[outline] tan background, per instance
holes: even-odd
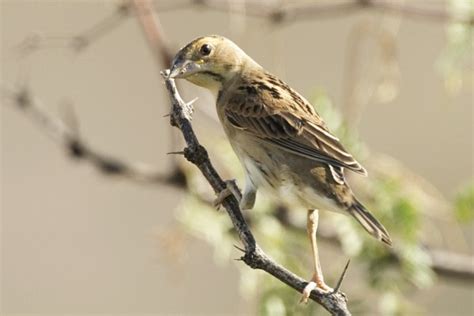
[[[172,188],[146,186],[102,177],[88,166],[66,159],[62,151],[19,112],[2,102],[1,183],[2,202],[1,233],[1,314],[25,313],[44,314],[62,313],[161,314],[239,315],[252,313],[254,303],[239,297],[238,274],[234,262],[217,267],[207,245],[199,241],[187,239],[181,265],[173,266],[157,244],[156,234],[176,227],[173,211],[180,198],[180,192]],[[105,152],[132,160],[146,161],[167,169],[168,136],[167,121],[161,118],[167,104],[153,59],[135,20],[130,19],[77,56],[61,47],[39,51],[28,61],[31,88],[52,112],[65,100],[72,101],[79,116],[84,137]],[[364,114],[359,131],[371,149],[392,155],[428,179],[449,197],[473,176],[473,91],[465,91],[454,97],[446,96],[441,78],[433,66],[445,44],[445,30],[442,24],[404,20],[399,33],[399,53],[402,79],[400,96],[387,105],[371,105]],[[224,14],[199,10],[183,10],[161,15],[163,25],[172,40],[179,46],[199,35],[217,33],[231,37],[259,62],[282,77],[299,91],[308,94],[316,87],[324,88],[337,104],[341,102],[344,54],[350,29],[362,15],[297,23],[277,30],[259,20],[251,19],[240,34],[231,28],[241,22]],[[1,0],[1,49],[2,83],[14,83],[20,70],[14,46],[34,31],[57,36],[77,34],[108,14],[113,8],[110,2],[88,1],[11,1]],[[453,312],[449,299],[473,301],[472,287],[461,283],[443,283],[439,286],[419,295],[419,303],[434,315],[446,315]],[[474,310],[472,304],[456,305],[455,314],[466,315]],[[200,129],[210,121],[198,113],[195,120]],[[197,106],[209,107],[205,99],[201,99]]]

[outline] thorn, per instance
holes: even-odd
[[[240,258],[236,258],[233,260],[238,261],[243,261],[242,257]]]
[[[233,245],[235,248],[243,252],[244,253],[246,253],[246,250],[236,245]]]
[[[188,106],[191,106],[200,98],[197,97],[195,98],[185,104]]]
[[[176,151],[174,152],[168,152],[167,155],[184,155],[184,151]]]
[[[163,115],[164,119],[166,117],[170,117],[171,115],[171,113],[170,113]]]
[[[334,294],[338,293],[340,288],[342,284],[342,282],[346,274],[349,265],[351,260],[349,258],[340,277],[336,285],[336,286],[333,291],[332,294]]]

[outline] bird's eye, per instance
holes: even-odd
[[[206,56],[210,54],[212,50],[212,49],[211,45],[207,44],[203,44],[200,49],[200,51],[201,55]]]

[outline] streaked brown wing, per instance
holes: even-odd
[[[225,116],[231,124],[289,152],[337,167],[347,168],[360,174],[367,175],[366,171],[345,149],[337,137],[333,136],[327,129],[321,119],[315,111],[298,113],[294,112],[294,107],[275,104],[275,102],[283,102],[283,100],[265,100],[261,97],[250,97],[242,94],[229,100],[225,110]],[[272,107],[267,106],[264,102],[273,102]],[[293,109],[291,112],[285,109]]]

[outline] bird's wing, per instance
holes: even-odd
[[[229,98],[224,111],[226,119],[235,127],[245,131],[267,142],[277,146],[289,152],[317,161],[326,163],[331,166],[341,168],[346,168],[361,174],[367,175],[366,171],[347,151],[336,137],[329,132],[325,124],[311,105],[294,91],[286,85],[285,89],[278,88],[253,90],[248,93],[236,93],[233,97]],[[243,87],[240,91],[247,92]]]

